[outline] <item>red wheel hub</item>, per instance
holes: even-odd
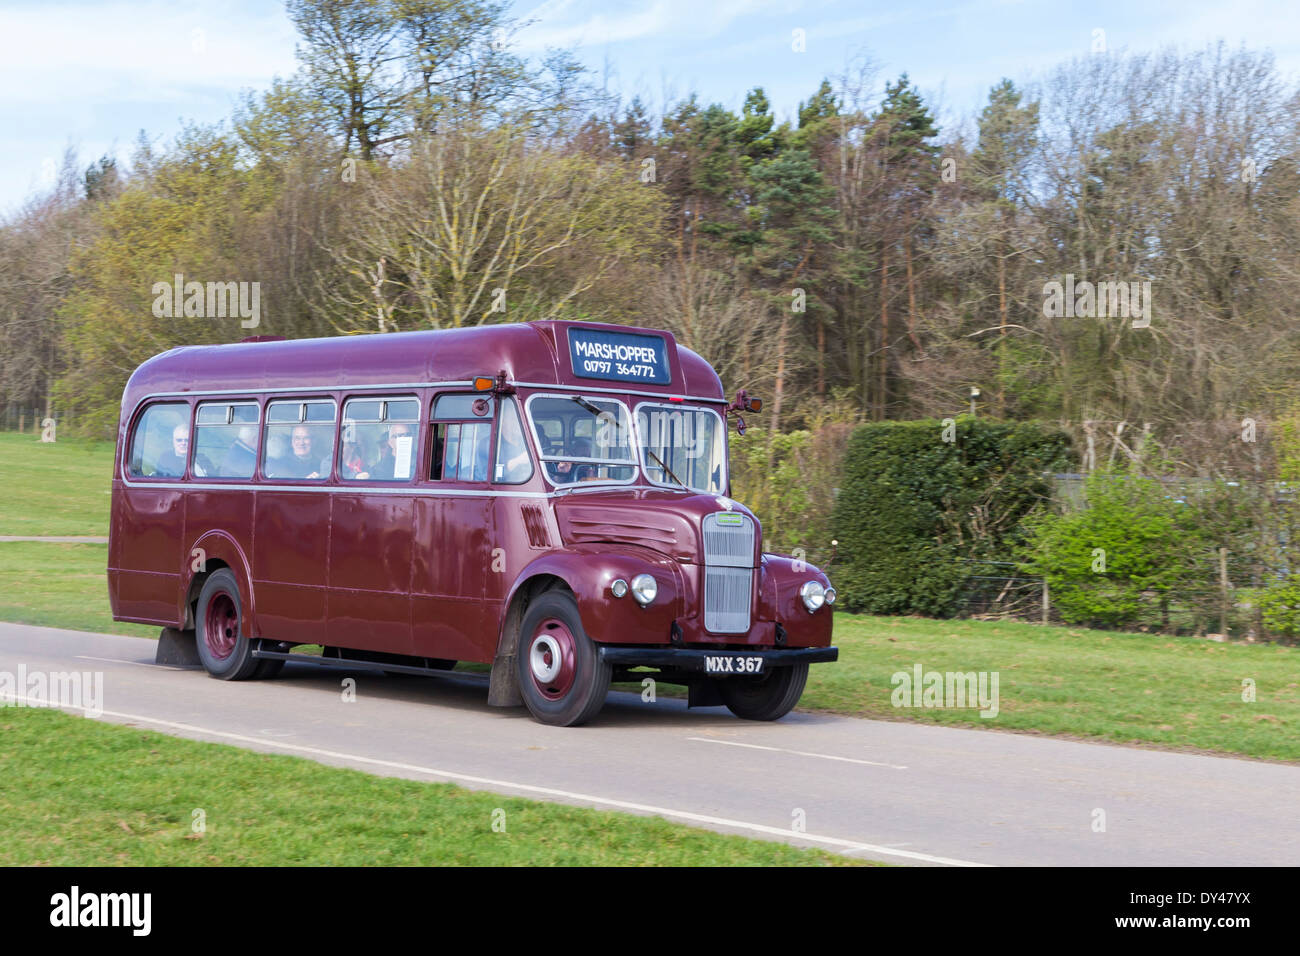
[[[204,620],[204,637],[207,648],[215,659],[222,660],[229,658],[234,651],[239,634],[239,622],[237,608],[234,600],[227,592],[221,591],[213,595],[207,605]]]
[[[565,622],[551,618],[541,622],[531,640],[528,651],[529,675],[538,693],[549,700],[562,700],[573,687],[576,670],[576,642]]]

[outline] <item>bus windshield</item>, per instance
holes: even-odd
[[[710,409],[690,406],[644,403],[637,406],[637,423],[645,473],[652,483],[720,495],[727,486],[724,436],[725,428],[719,416]]]
[[[622,402],[608,398],[570,395],[534,395],[527,401],[527,410],[547,478],[557,487],[589,482],[611,482],[628,483],[635,480],[637,468],[631,435],[631,419],[627,408]]]

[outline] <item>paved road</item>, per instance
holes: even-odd
[[[588,806],[653,814],[718,830],[820,847],[860,857],[907,864],[1075,865],[1295,865],[1300,862],[1300,766],[1135,749],[1011,734],[796,713],[772,725],[738,721],[722,708],[687,710],[681,700],[643,703],[638,695],[615,693],[592,725],[565,729],[539,725],[522,711],[488,708],[485,679],[469,675],[435,679],[358,675],[356,703],[344,703],[340,675],[293,663],[274,681],[230,683],[211,680],[203,671],[156,667],[153,641],[0,623],[0,671],[103,671],[103,719],[201,740],[212,740],[400,777],[457,782],[467,787]],[[1105,812],[1105,832],[1094,832],[1095,810]],[[791,830],[801,816],[805,832]]]

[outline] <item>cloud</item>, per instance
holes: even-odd
[[[718,35],[740,19],[798,8],[799,4],[774,0],[693,0],[657,0],[649,4],[606,4],[594,13],[576,9],[575,0],[549,0],[520,15],[522,20],[532,19],[538,21],[521,32],[519,38],[522,50],[532,53],[545,48],[598,45],[677,36],[692,41]]]
[[[112,0],[106,3],[22,4],[7,6],[0,14],[0,101],[65,105],[138,99],[186,101],[195,88],[220,88],[233,92],[244,86],[266,86],[273,75],[293,72],[294,31],[281,7],[227,2],[209,3]]]

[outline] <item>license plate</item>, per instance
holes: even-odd
[[[763,673],[764,658],[755,656],[737,656],[705,655],[705,673],[716,674],[756,675]]]

